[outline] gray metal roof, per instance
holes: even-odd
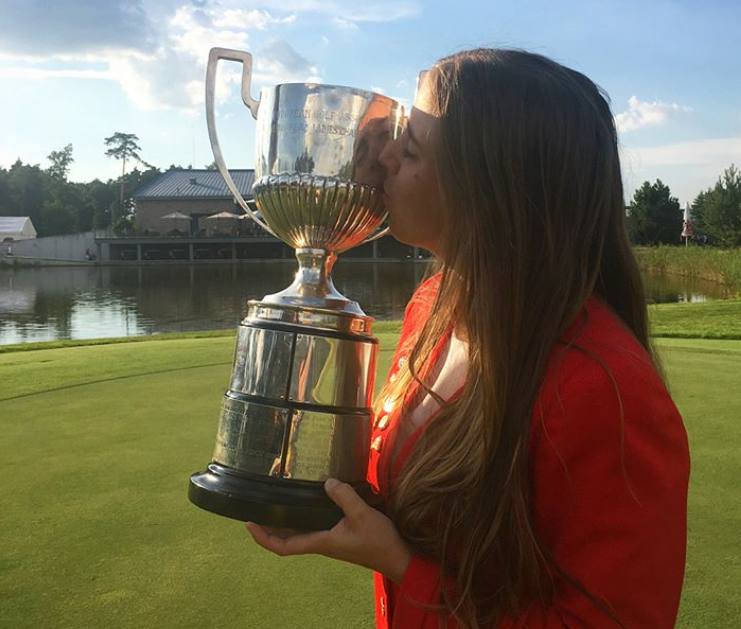
[[[151,182],[137,189],[133,195],[135,199],[182,199],[191,198],[195,199],[210,198],[231,198],[232,194],[228,189],[221,175],[217,170],[197,170],[169,171],[164,173]],[[254,177],[254,170],[247,169],[229,171],[240,193],[246,198],[250,198]]]

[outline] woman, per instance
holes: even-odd
[[[424,77],[405,133],[383,152],[390,228],[397,240],[433,251],[442,269],[419,287],[407,309],[394,365],[378,401],[368,479],[384,499],[384,514],[367,506],[348,485],[329,479],[325,489],[347,515],[332,531],[285,537],[250,523],[248,527],[257,543],[279,554],[318,553],[375,569],[376,613],[378,627],[670,627],[674,625],[682,586],[686,540],[686,499],[689,469],[687,441],[681,418],[664,385],[648,339],[646,309],[641,280],[625,232],[623,194],[615,128],[609,106],[599,89],[585,76],[541,56],[513,50],[480,49],[445,57]]]

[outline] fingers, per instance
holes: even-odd
[[[283,538],[284,530],[276,534],[266,528],[251,522],[246,522],[245,526],[257,544],[269,551],[281,556],[308,554],[324,554],[329,531],[320,531],[308,533],[300,533]]]
[[[325,480],[325,490],[328,495],[342,510],[346,516],[350,519],[358,518],[370,508],[367,504],[355,491],[349,484],[341,482],[332,478]]]
[[[284,539],[301,533],[301,531],[295,529],[274,527],[264,526],[263,524],[262,528],[270,535],[274,537],[278,537]]]

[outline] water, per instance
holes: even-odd
[[[242,317],[247,299],[258,298],[286,287],[292,279],[296,266],[293,260],[275,261],[234,265],[175,265],[128,267],[57,267],[14,269],[0,269],[0,345],[7,344],[73,338],[97,338],[151,334],[162,332],[234,328]],[[388,261],[371,263],[339,260],[333,275],[337,288],[345,295],[358,301],[367,313],[379,320],[400,319],[409,298],[425,271],[426,263]],[[692,282],[676,277],[646,275],[646,281],[650,302],[701,301],[729,296],[722,286],[708,282]]]
[[[162,332],[204,330],[235,327],[244,315],[246,302],[283,289],[291,283],[296,269],[295,259],[243,264],[177,265],[127,267],[56,267],[13,269],[0,269],[0,345],[48,340],[142,335]],[[418,262],[386,262],[368,263],[339,260],[332,275],[340,293],[359,302],[366,313],[380,320],[400,319],[409,298],[424,274],[426,264]]]

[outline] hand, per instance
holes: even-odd
[[[411,552],[389,518],[363,501],[350,485],[333,479],[325,481],[325,490],[330,498],[342,509],[344,516],[331,530],[305,533],[294,532],[283,529],[272,529],[248,521],[245,525],[257,544],[280,556],[308,554],[318,554],[359,565],[374,570],[399,583],[411,559]]]

